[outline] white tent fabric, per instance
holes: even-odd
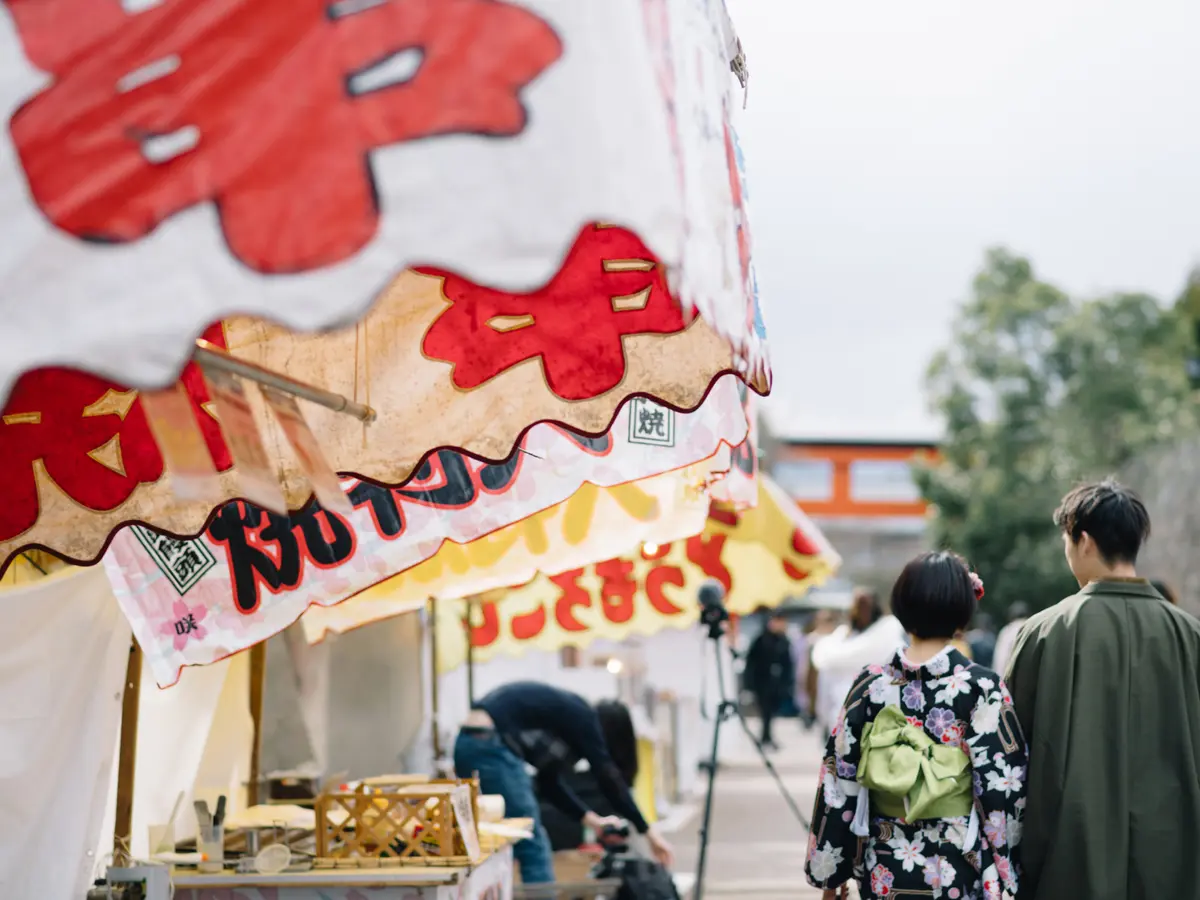
[[[0,589],[0,629],[9,643],[0,659],[0,896],[35,897],[39,900],[79,900],[111,849],[115,817],[116,769],[124,680],[132,632],[117,604],[103,568],[68,569],[29,584]],[[181,790],[186,800],[175,825],[179,838],[195,832],[193,797],[213,804],[220,793],[228,795],[230,815],[243,808],[249,770],[253,728],[248,706],[249,665],[246,653],[207,667],[187,669],[176,687],[160,692],[146,666],[141,684],[131,849],[138,858],[148,855],[148,826],[165,823]]]
[[[118,735],[123,681],[130,647],[131,633],[102,569],[64,570],[30,585],[0,590],[0,628],[7,645],[0,659],[0,895],[48,900],[76,900],[84,895],[97,862],[96,851]]]
[[[207,666],[186,669],[175,687],[159,691],[148,668],[143,668],[140,702],[130,851],[139,859],[149,855],[149,826],[167,823],[179,792],[184,792],[184,802],[175,824],[175,836],[180,839],[195,834],[196,822],[192,804],[195,799],[205,799],[212,808],[219,793],[229,796],[229,815],[244,807],[242,786],[248,778],[252,728],[248,707],[249,665],[245,654]],[[110,851],[115,820],[116,774],[114,768],[108,787],[105,822],[99,832],[99,846],[104,853]]]

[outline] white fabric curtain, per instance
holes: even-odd
[[[102,568],[66,570],[31,584],[0,590],[0,630],[6,645],[0,656],[0,895],[48,900],[79,900],[92,879],[117,743],[124,678],[131,641],[130,629],[119,609]]]

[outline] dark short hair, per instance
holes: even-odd
[[[868,622],[866,623],[868,627],[878,621],[883,615],[883,609],[877,591],[867,587],[859,586],[854,588],[851,614],[855,612],[860,604],[866,606]]]
[[[975,612],[977,603],[968,565],[963,558],[949,551],[923,553],[905,566],[893,586],[891,597],[891,611],[908,633],[918,638],[951,638],[968,625]]]
[[[1054,522],[1074,543],[1078,543],[1084,531],[1091,536],[1104,560],[1110,564],[1120,562],[1135,563],[1142,544],[1150,535],[1151,526],[1149,514],[1139,497],[1132,491],[1111,479],[1079,486],[1065,496],[1054,514]]]
[[[639,763],[636,733],[629,708],[622,702],[615,700],[606,700],[596,704],[596,710],[606,746],[617,770],[630,788],[634,785],[639,769]]]

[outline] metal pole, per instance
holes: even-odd
[[[369,406],[357,403],[340,394],[328,391],[288,377],[251,362],[235,357],[223,349],[199,338],[196,343],[195,359],[201,366],[221,370],[268,386],[332,410],[350,415],[366,423],[376,421],[376,411]]]

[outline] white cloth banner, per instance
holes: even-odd
[[[548,282],[583,225],[616,221],[638,234],[670,270],[686,302],[699,297],[721,333],[741,333],[745,294],[736,270],[733,201],[725,159],[729,62],[722,0],[534,0],[425,0],[297,6],[289,0],[259,0],[249,16],[242,0],[168,0],[154,4],[42,0],[0,5],[0,113],[7,121],[0,142],[0,312],[0,404],[22,370],[59,363],[84,368],[126,385],[162,384],[175,376],[204,326],[235,313],[265,317],[304,331],[358,318],[401,270],[417,263],[446,269],[498,289],[525,292]]]
[[[33,584],[0,591],[0,630],[7,644],[0,658],[0,896],[50,900],[78,900],[84,896],[95,868],[120,721],[122,686],[130,650],[130,629],[119,609],[102,568],[64,571]]]
[[[392,489],[354,480],[344,483],[355,510],[348,516],[314,506],[289,518],[266,513],[240,502],[225,505],[201,538],[183,543],[136,526],[117,533],[103,562],[158,685],[173,685],[182,666],[207,664],[247,648],[287,628],[311,606],[332,606],[432,557],[445,541],[468,542],[564,501],[585,484],[618,485],[692,465],[744,440],[748,430],[733,375],[719,379],[703,406],[684,415],[637,397],[623,407],[609,432],[597,439],[580,438],[544,422],[533,427],[510,463],[482,466],[453,454],[431,460],[426,481]],[[639,432],[648,421],[656,424],[647,437]],[[425,596],[440,593],[431,586]]]

